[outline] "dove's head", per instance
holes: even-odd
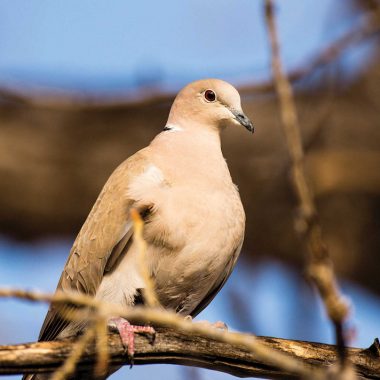
[[[168,128],[193,128],[194,126],[207,127],[220,130],[230,125],[241,125],[251,132],[255,131],[252,123],[242,110],[240,96],[238,92],[233,86],[228,83],[218,79],[207,79],[190,83],[180,91],[175,99],[171,109],[168,121]]]

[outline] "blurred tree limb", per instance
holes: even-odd
[[[304,153],[301,136],[301,130],[292,87],[284,71],[280,53],[280,46],[274,12],[274,0],[265,0],[265,14],[272,55],[272,69],[278,97],[283,129],[291,162],[291,177],[294,190],[298,200],[299,214],[296,227],[297,232],[304,238],[309,253],[308,264],[308,273],[319,293],[323,302],[327,313],[334,326],[339,357],[342,367],[347,364],[346,340],[348,335],[343,327],[349,314],[349,304],[342,294],[338,284],[328,250],[323,240],[321,227],[314,197],[307,181],[304,165]]]
[[[334,193],[361,193],[377,195],[380,194],[380,173],[378,169],[380,162],[380,152],[362,149],[337,149],[335,150],[315,150],[306,157],[305,162],[305,166],[310,175],[310,182],[316,196],[319,196]]]
[[[136,341],[134,363],[137,365],[159,363],[188,365],[225,372],[240,377],[293,378],[298,377],[281,369],[277,369],[253,354],[230,344],[220,342],[184,331],[166,328],[158,328],[154,345],[145,336],[136,335]],[[44,342],[6,346],[0,346],[0,374],[18,374],[32,372],[52,371],[61,365],[63,361],[71,355],[73,340]],[[337,360],[335,347],[331,345],[266,337],[256,337],[260,342],[268,347],[302,360],[312,367],[327,367]],[[379,342],[377,338],[370,348],[364,349],[352,348],[348,349],[349,359],[355,366],[358,375],[363,378],[380,379],[380,359]],[[127,365],[129,361],[118,335],[114,333],[108,337],[108,346],[111,365]],[[88,345],[83,356],[78,363],[78,367],[82,369],[92,367],[96,361],[96,345]]]

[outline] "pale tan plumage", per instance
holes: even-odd
[[[172,107],[166,128],[146,147],[129,158],[116,169],[105,185],[81,230],[73,246],[60,279],[57,290],[82,292],[107,301],[125,305],[133,305],[138,290],[144,287],[136,259],[138,252],[132,238],[131,207],[137,208],[145,219],[144,237],[148,245],[147,259],[159,301],[165,307],[186,315],[196,315],[209,303],[223,285],[233,269],[243,243],[245,216],[237,189],[233,183],[220,147],[220,130],[229,125],[243,124],[248,130],[253,130],[252,125],[242,112],[238,93],[231,85],[219,80],[205,80],[192,83],[179,93]],[[40,340],[52,340],[70,335],[81,329],[84,324],[66,324],[52,306],[48,313],[40,334]],[[216,101],[206,101],[204,92],[210,88],[216,93]]]

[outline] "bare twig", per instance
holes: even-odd
[[[100,317],[95,323],[96,340],[97,348],[96,346],[97,354],[97,359],[95,368],[94,372],[97,377],[101,378],[106,375],[108,370],[109,356],[107,336],[108,335],[107,324],[107,319],[103,317],[103,318]]]
[[[296,107],[291,86],[284,72],[281,61],[279,44],[274,16],[274,6],[272,0],[265,0],[265,12],[272,53],[272,68],[280,104],[281,118],[292,165],[291,170],[293,184],[299,203],[299,219],[297,223],[297,231],[305,237],[309,253],[308,272],[319,292],[325,305],[326,310],[335,328],[337,345],[340,361],[343,365],[347,357],[345,338],[343,327],[349,312],[349,307],[347,302],[342,296],[337,283],[328,251],[322,239],[321,230],[313,195],[307,183],[304,168],[304,156]]]
[[[133,222],[134,228],[134,232],[133,237],[136,242],[138,246],[139,252],[139,267],[140,273],[144,281],[145,286],[143,290],[143,294],[144,300],[149,307],[155,307],[159,306],[159,303],[156,294],[153,281],[149,272],[148,266],[146,260],[146,255],[147,245],[143,237],[143,231],[144,223],[140,215],[136,209],[131,209],[131,215]]]
[[[72,345],[72,349],[70,353],[67,357],[62,366],[57,369],[52,376],[52,380],[64,380],[68,377],[74,373],[76,367],[79,360],[80,359],[89,343],[93,340],[96,331],[93,327],[89,327],[85,332],[78,341],[77,341]]]
[[[354,23],[353,27],[341,36],[326,46],[314,56],[310,57],[305,63],[292,70],[286,75],[289,81],[295,82],[308,76],[313,73],[318,69],[338,59],[351,46],[361,42],[369,37],[376,35],[380,32],[380,15],[378,9],[366,12],[360,16],[358,21]],[[272,91],[276,89],[276,83],[271,80],[271,81],[259,83],[256,85],[244,87],[243,92],[247,91],[264,93]]]

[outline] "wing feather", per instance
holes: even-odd
[[[57,291],[72,292],[78,292],[94,296],[99,286],[105,271],[110,271],[117,264],[124,253],[133,232],[129,213],[135,202],[127,197],[127,188],[131,178],[143,171],[145,166],[145,158],[144,151],[140,151],[121,164],[113,173],[103,188],[74,243],[57,286]],[[40,333],[39,340],[53,340],[70,324],[62,316],[74,306],[68,306],[64,307],[52,304],[47,314]]]

